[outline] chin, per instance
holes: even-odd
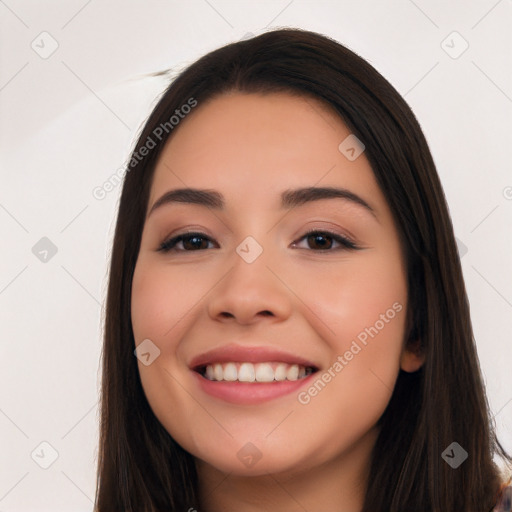
[[[201,459],[200,464],[206,464],[223,473],[238,477],[251,477],[266,476],[269,474],[287,473],[291,471],[299,471],[306,468],[297,467],[296,461],[288,460],[285,453],[281,458],[277,453],[270,458],[262,456],[262,458],[251,463],[240,461],[237,457],[233,458],[233,452],[225,453],[219,457],[209,456],[207,460]]]

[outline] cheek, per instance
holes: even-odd
[[[313,284],[305,284],[308,280],[303,281],[301,293],[308,298],[308,303],[316,315],[310,315],[309,320],[323,336],[323,341],[332,356],[328,366],[299,397],[300,422],[290,426],[288,433],[290,439],[300,439],[302,429],[316,429],[319,438],[339,439],[339,446],[318,445],[317,452],[319,459],[328,455],[330,449],[339,449],[348,446],[373,427],[389,403],[399,370],[405,325],[407,293],[406,281],[400,260],[374,254],[357,260],[357,264],[339,265],[335,272],[317,273]],[[322,423],[313,419],[323,417]]]
[[[159,347],[168,352],[173,339],[177,339],[177,334],[182,331],[194,306],[205,292],[207,288],[204,280],[195,281],[188,273],[176,268],[172,269],[146,259],[137,263],[133,278],[131,300],[131,309],[132,325],[136,342],[141,341],[145,338],[165,340],[165,347]]]
[[[177,411],[185,411],[190,408],[190,397],[183,390],[176,372],[180,363],[176,356],[180,339],[189,327],[191,315],[187,315],[202,294],[193,291],[190,279],[185,273],[155,263],[148,258],[142,258],[137,262],[132,283],[131,306],[132,327],[136,345],[149,338],[159,349],[159,355],[151,364],[147,366],[138,361],[138,368],[142,386],[148,402],[155,415],[169,433],[179,439],[187,438],[188,421],[175,421]]]
[[[294,288],[314,315],[309,315],[310,321],[314,323],[318,330],[338,348],[342,349],[346,343],[378,322],[377,326],[382,332],[387,331],[387,337],[401,341],[407,298],[407,286],[405,272],[398,253],[370,250],[367,254],[359,253],[350,258],[320,268],[318,264],[314,265],[302,265],[300,269],[292,269],[287,282],[294,282]]]
[[[298,296],[307,297],[308,308],[304,308],[304,313],[315,330],[322,335],[323,341],[331,356],[329,365],[337,365],[331,369],[336,377],[325,376],[330,381],[326,386],[330,391],[320,393],[314,407],[326,408],[331,400],[340,400],[340,414],[348,416],[364,407],[370,418],[378,417],[389,400],[400,366],[400,357],[404,340],[407,302],[407,286],[405,273],[398,251],[375,251],[357,254],[354,258],[331,265],[323,270],[312,268],[309,277],[307,268],[302,270]],[[336,359],[341,355],[342,361]],[[317,387],[323,390],[321,384]]]

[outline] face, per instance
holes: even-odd
[[[137,349],[146,355],[137,360],[145,395],[158,420],[177,442],[203,465],[234,474],[247,475],[307,470],[346,458],[357,449],[368,450],[376,432],[375,424],[387,406],[401,365],[405,371],[417,370],[417,361],[404,348],[407,305],[406,271],[396,226],[364,152],[360,156],[346,125],[320,102],[282,93],[264,95],[232,93],[200,105],[182,122],[157,161],[132,287],[132,323]],[[206,190],[214,196],[184,194],[159,202],[164,193],[186,188]],[[331,193],[312,191],[294,194],[294,190],[328,188]]]

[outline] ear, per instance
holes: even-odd
[[[402,351],[401,357],[400,364],[401,369],[406,372],[411,373],[418,371],[424,363],[425,359],[424,354],[422,354],[420,340],[416,340],[414,341],[409,341],[404,347]]]

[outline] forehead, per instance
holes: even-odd
[[[284,93],[254,94],[236,92],[222,95],[196,107],[181,123],[164,148],[157,162],[148,207],[163,193],[173,188],[195,187],[221,190],[227,202],[238,201],[246,205],[279,198],[282,190],[298,187],[323,186],[343,186],[378,202],[384,200],[374,178],[372,169],[364,153],[351,162],[338,148],[352,133],[333,109],[316,99]]]

